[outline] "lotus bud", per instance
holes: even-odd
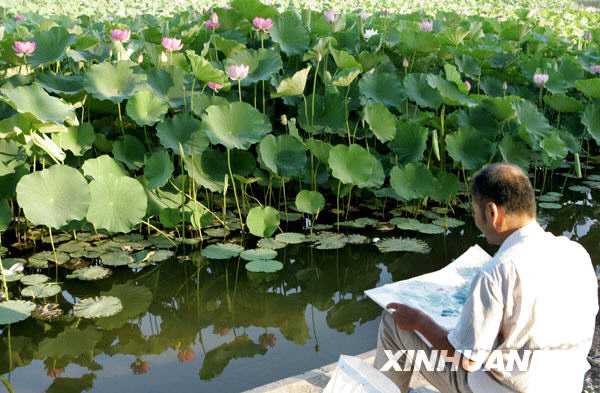
[[[472,87],[470,82],[467,80],[465,80],[464,83],[465,86],[468,93],[470,91]]]
[[[249,72],[249,66],[244,64],[233,64],[235,65],[230,65],[227,69],[227,73],[230,79],[235,80],[241,80],[247,77],[247,76]]]
[[[169,52],[180,51],[183,47],[183,46],[180,39],[165,37],[163,37],[161,43],[164,49]]]
[[[168,57],[166,53],[164,52],[162,52],[159,59],[161,63],[165,63],[168,62]]]
[[[23,15],[17,14],[16,16],[15,14],[14,20],[17,22],[21,22],[25,20],[25,17]]]
[[[113,41],[120,42],[127,42],[130,38],[130,30],[126,29],[112,29],[111,32],[111,38]]]
[[[422,32],[432,32],[433,30],[433,22],[429,20],[424,20],[420,22],[419,27]]]
[[[543,87],[548,80],[549,79],[549,75],[544,73],[535,73],[533,76],[533,81],[535,85],[541,88],[542,87]]]
[[[218,92],[223,86],[224,85],[216,82],[208,82],[207,85],[209,88],[215,92]]]
[[[323,14],[325,18],[327,21],[328,22],[334,24],[338,16],[336,12],[332,10],[328,10],[323,13]]]
[[[281,121],[282,125],[287,126],[288,122],[287,116],[284,114],[282,114],[281,117]]]
[[[592,65],[590,68],[590,72],[593,74],[600,74],[600,64],[595,64],[597,65]]]
[[[409,62],[407,58],[404,58],[402,64],[404,68],[408,68],[409,66]]]
[[[362,20],[365,21],[369,18],[370,14],[366,11],[362,10],[364,11],[361,11],[359,15]]]
[[[504,81],[502,87],[502,88],[505,92],[508,88],[508,85],[506,81]]]
[[[15,41],[13,44],[13,48],[15,52],[16,55],[20,57],[27,56],[31,56],[36,49],[36,43],[32,41]]]
[[[142,53],[140,53],[137,58],[137,63],[140,64],[143,62],[144,58],[144,57]]]
[[[210,17],[204,24],[205,28],[209,30],[215,30],[219,28],[220,24],[218,15],[214,12],[213,12]]]

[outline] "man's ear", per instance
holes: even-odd
[[[487,207],[487,212],[489,221],[492,227],[496,229],[502,227],[504,219],[504,209],[493,202],[490,202]]]

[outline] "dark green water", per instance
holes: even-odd
[[[112,318],[108,321],[71,321],[47,324],[31,319],[11,327],[9,352],[9,330],[4,328],[0,336],[0,374],[8,379],[16,392],[166,392],[238,392],[335,361],[340,354],[357,354],[374,349],[380,309],[363,295],[363,290],[439,269],[474,243],[482,245],[491,253],[494,249],[486,246],[470,219],[466,217],[467,225],[450,231],[447,235],[418,235],[396,230],[391,232],[353,231],[374,237],[405,236],[422,238],[431,246],[432,252],[426,255],[405,253],[381,254],[374,245],[349,245],[337,251],[318,251],[306,245],[288,247],[279,251],[278,259],[284,262],[284,269],[266,280],[247,275],[243,260],[205,262],[197,252],[190,253],[191,261],[172,260],[136,273],[117,269],[111,279],[95,282],[65,281],[62,301],[66,306],[77,298],[97,295],[112,288],[136,294],[135,306],[128,309],[131,319]],[[600,195],[567,192],[561,201],[567,205],[559,210],[540,210],[540,220],[551,231],[580,241],[588,249],[596,264],[600,249],[599,209],[592,201]]]

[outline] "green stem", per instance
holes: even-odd
[[[311,109],[311,125],[314,125],[315,102],[316,86],[318,76],[318,72],[321,60],[317,60],[317,65],[315,71],[313,82],[312,96]]]
[[[339,198],[341,185],[341,181],[338,181],[338,185],[336,199],[336,208],[337,226],[337,231],[339,232],[340,225],[339,214],[340,210],[339,209]]]
[[[122,115],[120,103],[117,104],[118,108],[118,114],[120,126],[121,132],[123,136],[125,135],[124,131],[124,127]]]
[[[235,182],[232,171],[230,154],[230,150],[228,147],[227,152],[227,161],[229,173],[231,180],[234,192],[234,196],[239,217],[241,230],[243,231],[244,229],[244,225],[242,217],[241,209],[239,203]]]
[[[239,101],[242,102],[241,87],[241,80],[238,80],[238,87]]]
[[[5,301],[9,300],[9,296],[7,284],[1,257],[0,255],[0,273],[2,277],[2,281],[4,294],[4,301]],[[1,245],[1,237],[0,239],[0,247]]]
[[[49,231],[49,235],[52,249],[54,258],[55,266],[55,276],[57,282],[58,280],[58,263],[57,254],[55,248],[52,232],[52,228],[50,227],[48,227]]]

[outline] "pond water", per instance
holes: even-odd
[[[465,217],[466,225],[449,231],[447,235],[417,235],[433,249],[429,254],[399,253],[380,253],[374,245],[348,245],[338,250],[319,251],[307,245],[289,246],[279,251],[278,259],[284,263],[284,269],[266,280],[246,273],[243,260],[206,262],[197,251],[187,252],[188,260],[176,259],[134,273],[125,269],[116,269],[111,279],[92,282],[64,280],[62,302],[67,306],[77,298],[96,296],[103,292],[123,294],[125,311],[121,315],[99,320],[69,320],[47,324],[31,319],[0,331],[0,374],[7,378],[16,392],[112,392],[125,390],[133,392],[238,392],[336,361],[340,354],[358,354],[375,348],[380,308],[364,296],[363,290],[439,269],[476,242],[493,254],[494,248],[487,246],[470,219]],[[600,195],[566,191],[561,201],[565,205],[559,210],[540,210],[540,221],[551,231],[580,241],[597,261],[600,250],[599,208],[592,201]],[[354,230],[345,232],[361,233],[371,237],[404,236],[415,237],[415,233],[400,231],[384,232]],[[600,385],[597,380],[590,380],[589,393]]]

